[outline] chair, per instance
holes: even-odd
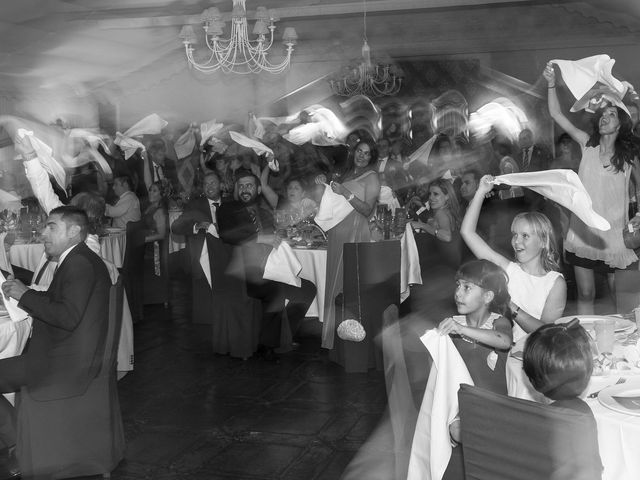
[[[615,274],[615,287],[616,311],[620,313],[625,313],[629,312],[640,305],[640,270],[617,270]]]
[[[145,225],[143,221],[127,222],[126,233],[126,240],[125,253],[122,270],[124,285],[130,305],[133,321],[143,318],[143,296],[145,237]]]
[[[27,477],[64,478],[102,474],[106,478],[110,477],[110,473],[124,457],[125,442],[116,382],[116,364],[118,343],[122,318],[123,284],[121,276],[117,283],[110,288],[109,319],[101,369],[84,394],[78,396],[47,401],[38,401],[31,396],[27,387],[23,387],[20,393],[17,406],[17,447],[16,454],[23,475]]]
[[[601,467],[595,432],[589,430],[590,421],[587,415],[571,409],[555,407],[501,395],[468,385],[461,385],[458,395],[459,399],[462,441],[465,475],[466,480],[488,480],[507,479],[530,480],[592,480],[601,478]]]

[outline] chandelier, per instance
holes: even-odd
[[[249,74],[264,71],[275,74],[280,73],[289,66],[293,47],[297,41],[297,35],[295,29],[291,27],[284,28],[283,41],[287,48],[285,58],[281,63],[273,64],[266,58],[274,40],[275,23],[278,19],[274,10],[267,11],[266,7],[258,7],[255,16],[256,20],[253,29],[254,40],[249,39],[245,0],[233,0],[233,10],[231,14],[231,33],[229,38],[221,38],[226,21],[215,6],[203,11],[200,18],[205,32],[205,41],[210,53],[207,59],[199,63],[194,57],[194,46],[199,42],[192,26],[187,25],[183,26],[180,35],[185,47],[185,52],[190,65],[204,73],[212,73],[220,70],[226,73]]]
[[[366,0],[364,0],[364,10],[363,19],[364,31],[363,36],[362,59],[358,64],[343,67],[341,73],[333,76],[329,81],[332,91],[338,96],[347,96],[364,95],[370,97],[391,96],[398,93],[402,84],[401,72],[392,64],[384,64],[372,63],[370,49],[367,41],[366,10]]]

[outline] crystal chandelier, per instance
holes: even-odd
[[[363,22],[364,26],[362,56],[362,61],[356,65],[344,66],[340,74],[335,75],[329,80],[332,91],[338,96],[347,96],[364,95],[370,97],[391,96],[398,93],[402,84],[401,72],[392,64],[373,64],[371,60],[370,48],[367,41],[366,13],[366,0],[364,0],[364,9]]]
[[[253,40],[249,40],[248,27],[245,4],[245,0],[233,0],[233,10],[231,16],[231,34],[229,38],[220,38],[226,22],[216,6],[203,11],[200,18],[203,23],[206,44],[210,52],[209,58],[200,63],[194,59],[194,46],[198,41],[193,27],[188,25],[183,26],[180,35],[185,47],[185,52],[190,65],[204,73],[212,73],[220,70],[226,73],[249,74],[264,71],[276,74],[285,70],[289,65],[292,52],[297,40],[297,35],[294,28],[286,27],[283,33],[283,42],[287,47],[285,60],[278,64],[273,64],[266,59],[274,39],[275,22],[279,20],[273,10],[267,11],[266,7],[258,7],[253,32],[257,37]]]

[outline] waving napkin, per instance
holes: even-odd
[[[263,277],[264,279],[276,281],[298,287],[301,287],[301,280],[298,276],[302,270],[302,266],[289,245],[285,242],[281,242],[278,247],[273,249],[269,255],[265,267]]]
[[[30,315],[26,312],[18,306],[18,301],[10,297],[5,296],[3,291],[1,292],[4,305],[12,321],[16,322],[25,319]],[[5,283],[6,279],[0,270],[0,284]]]
[[[61,188],[66,189],[66,174],[63,167],[53,156],[53,151],[51,147],[36,137],[33,131],[29,131],[20,127],[17,131],[17,135],[21,138],[28,136],[41,164],[48,174],[52,176]]]
[[[191,124],[187,130],[178,138],[174,144],[174,150],[175,150],[177,159],[181,160],[182,159],[190,156],[194,149],[196,145],[195,124]]]
[[[145,150],[145,146],[140,142],[133,138],[148,134],[157,134],[161,133],[162,129],[169,124],[155,113],[145,117],[132,126],[124,134],[116,131],[116,138],[113,142],[123,150],[125,158],[126,159],[130,158],[138,148]]]
[[[223,129],[224,124],[216,122],[216,120],[214,119],[207,122],[202,123],[200,126],[201,139],[200,146],[202,146],[217,133]]]
[[[526,187],[563,206],[575,214],[587,225],[605,232],[611,228],[609,222],[593,210],[591,198],[575,172],[568,169],[555,169],[551,170],[500,175],[494,178],[494,184],[504,184],[514,186]]]
[[[316,224],[321,227],[324,232],[328,231],[339,223],[354,210],[350,203],[341,195],[335,193],[329,185],[325,184],[325,190],[321,199],[317,214],[314,219]]]
[[[558,65],[565,83],[573,95],[577,99],[570,111],[578,111],[582,109],[592,111],[600,105],[600,100],[595,102],[592,100],[604,98],[614,104],[622,108],[629,113],[622,100],[630,85],[617,79],[612,74],[612,69],[616,61],[604,54],[600,54],[575,61],[561,60],[557,59],[550,62]]]
[[[423,399],[418,416],[411,450],[407,480],[441,480],[451,457],[452,447],[450,441],[449,426],[458,415],[458,399],[457,394],[460,384],[474,384],[462,358],[448,335],[441,335],[434,329],[426,332],[420,339],[429,351],[433,361]]]

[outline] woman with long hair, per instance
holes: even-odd
[[[547,64],[543,74],[548,83],[548,106],[550,114],[557,124],[571,136],[580,146],[582,153],[578,174],[584,186],[591,196],[593,209],[610,223],[611,227],[607,232],[588,227],[575,215],[571,216],[567,235],[564,244],[565,260],[574,267],[577,289],[577,310],[579,314],[594,314],[595,272],[607,274],[610,292],[614,291],[614,269],[625,269],[638,260],[635,252],[624,245],[621,231],[628,223],[628,192],[631,166],[640,153],[640,139],[633,135],[631,118],[622,108],[610,105],[600,110],[595,120],[593,133],[589,134],[575,126],[561,111],[556,91],[556,75],[552,64]]]

